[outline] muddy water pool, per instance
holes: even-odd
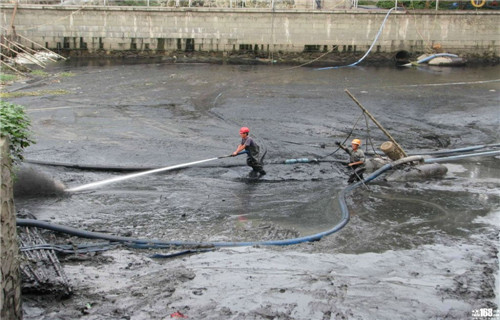
[[[285,159],[306,157],[324,160],[346,159],[346,155],[335,151],[334,142],[360,138],[373,151],[387,138],[371,123],[367,126],[359,108],[343,91],[347,88],[382,124],[407,151],[413,153],[499,143],[499,67],[469,68],[435,68],[423,67],[407,69],[364,67],[323,71],[282,66],[249,66],[146,63],[127,64],[70,62],[51,66],[50,76],[20,85],[17,91],[66,90],[67,95],[11,97],[10,101],[26,106],[37,142],[26,150],[25,158],[50,163],[63,163],[89,166],[146,168],[167,166],[230,154],[239,142],[239,126],[248,126],[256,140],[267,148],[265,169],[269,173],[257,181],[250,180],[243,156],[217,160],[209,164],[175,171],[150,175],[62,196],[20,196],[15,200],[18,211],[31,214],[39,219],[83,229],[139,238],[194,241],[250,241],[288,239],[328,230],[341,219],[336,195],[347,186],[347,170],[337,162],[282,164]],[[437,251],[428,252],[425,246],[449,246],[462,254],[462,245],[485,238],[485,255],[491,258],[491,243],[498,243],[498,227],[495,223],[499,214],[499,158],[489,157],[447,162],[448,174],[442,179],[402,182],[385,182],[382,178],[349,194],[348,201],[351,220],[343,230],[316,243],[282,250],[361,255],[371,253],[400,255],[407,250],[425,250],[430,267]],[[127,173],[98,170],[79,170],[60,166],[32,165],[70,188],[115,177]],[[480,306],[482,302],[495,300],[490,295],[476,296],[466,291],[467,304]],[[491,272],[498,273],[498,259],[493,259]],[[61,72],[72,72],[72,77],[60,77]],[[429,317],[447,314],[430,311]],[[460,297],[460,287],[453,290]]]
[[[68,95],[17,98],[12,100],[27,107],[38,143],[27,149],[26,158],[45,161],[104,166],[159,167],[194,161],[231,153],[238,143],[238,126],[250,126],[254,137],[267,149],[268,175],[256,182],[248,179],[244,156],[219,160],[215,163],[171,173],[149,175],[54,200],[47,200],[55,205],[36,207],[42,199],[19,201],[18,207],[30,210],[41,218],[63,223],[75,219],[84,226],[111,224],[110,231],[144,236],[191,237],[202,239],[231,237],[226,231],[240,225],[252,225],[273,222],[293,233],[302,235],[323,231],[337,222],[340,216],[335,197],[345,185],[346,169],[337,163],[278,165],[288,158],[345,159],[345,155],[335,151],[333,142],[351,137],[370,137],[374,143],[367,150],[374,150],[386,139],[372,123],[367,127],[360,110],[344,92],[346,88],[365,105],[407,150],[414,152],[498,142],[498,68],[430,68],[406,69],[362,67],[323,71],[275,66],[181,65],[154,63],[124,65],[91,61],[70,61],[52,66],[50,77],[26,84],[20,91],[59,89],[68,90]],[[401,215],[416,216],[421,209],[428,209],[438,215],[444,212],[441,208],[455,203],[453,195],[462,200],[465,190],[449,181],[449,193],[434,197],[446,203],[424,205],[428,196],[405,189],[408,194],[388,199],[382,204],[367,207],[369,211],[405,208]],[[50,168],[51,173],[69,188],[123,174]],[[466,167],[455,175],[476,176],[485,171],[484,178],[494,185],[498,174],[497,162],[489,160],[482,167],[465,160]],[[72,77],[57,76],[62,71],[73,73]],[[431,189],[446,182],[428,182]],[[493,196],[487,202],[494,206],[497,199]],[[212,230],[205,234],[200,229]],[[388,188],[405,188],[397,185]]]

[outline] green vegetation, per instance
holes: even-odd
[[[71,72],[65,72],[57,74],[61,77],[71,77],[75,76],[75,74]]]
[[[7,82],[9,82],[13,81],[17,79],[17,76],[12,74],[7,74],[3,73],[1,74],[0,75],[0,82],[3,84]]]
[[[435,8],[435,2],[433,1],[418,1],[400,0],[397,2],[399,7],[403,6],[408,9],[424,9]],[[395,6],[395,1],[378,1],[377,4],[378,7],[387,9],[391,8]]]
[[[42,70],[33,70],[32,72],[31,70],[31,75],[45,77],[49,76],[50,75],[46,72]]]
[[[0,135],[2,136],[9,137],[10,141],[10,157],[14,163],[18,163],[24,159],[22,154],[24,149],[36,142],[31,139],[31,132],[29,131],[30,121],[28,117],[26,116],[24,107],[19,105],[13,104],[0,100]]]
[[[32,96],[53,95],[60,95],[69,94],[70,92],[66,90],[58,89],[60,90],[42,90],[36,91],[20,92],[22,91],[8,93],[10,92],[4,92],[0,93],[0,98],[14,98],[28,96]]]

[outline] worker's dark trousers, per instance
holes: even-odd
[[[348,183],[352,183],[361,179],[363,179],[363,173],[364,173],[366,169],[363,165],[362,167],[358,167],[354,168],[353,166],[353,172],[350,176],[348,180]]]
[[[251,167],[252,167],[253,171],[258,172],[256,173],[261,173],[264,171],[263,168],[262,164],[259,161],[252,157],[247,157],[247,165]]]

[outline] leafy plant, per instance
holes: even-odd
[[[17,163],[21,162],[24,158],[22,154],[25,148],[36,142],[31,139],[31,133],[29,129],[31,124],[29,118],[26,116],[24,106],[13,104],[0,100],[0,135],[3,136],[9,137],[10,141],[10,156],[13,162]]]

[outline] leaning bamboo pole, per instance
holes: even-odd
[[[16,36],[33,44],[34,44],[39,47],[52,53],[57,56],[61,59],[66,60],[66,58],[65,57],[60,55],[53,51],[38,43],[30,39],[19,34],[16,34]]]
[[[14,42],[7,39],[5,39],[8,43],[12,45],[26,54],[26,56],[29,60],[43,68],[45,68],[45,64],[41,61],[25,50],[23,49],[18,45]],[[15,51],[11,49],[10,50],[14,52],[19,53],[19,51]],[[4,45],[1,46],[4,47],[9,48]]]
[[[403,149],[402,148],[390,134],[371,114],[346,88],[345,90],[344,90],[363,111],[381,130],[391,141],[400,151],[404,157],[407,157],[407,155]]]
[[[33,44],[42,49],[48,51],[52,53],[56,56],[63,60],[67,60],[64,56],[60,55],[55,52],[36,42],[28,38],[16,33],[15,36],[20,38],[32,44]],[[8,29],[2,26],[0,26],[0,28],[8,32]],[[11,28],[15,29],[14,27]],[[24,47],[26,47],[25,45]],[[53,61],[55,61],[54,59]]]
[[[17,73],[21,75],[25,76],[25,73],[22,72],[11,66],[5,62],[1,60],[0,59],[0,64],[5,66]],[[6,56],[0,53],[0,55],[6,57]]]
[[[17,41],[12,41],[21,47],[25,49],[25,50],[30,52],[30,54],[34,55],[36,58],[36,55],[37,51]],[[52,61],[52,62],[56,62],[58,61],[54,59],[49,56],[45,56],[45,58]]]

